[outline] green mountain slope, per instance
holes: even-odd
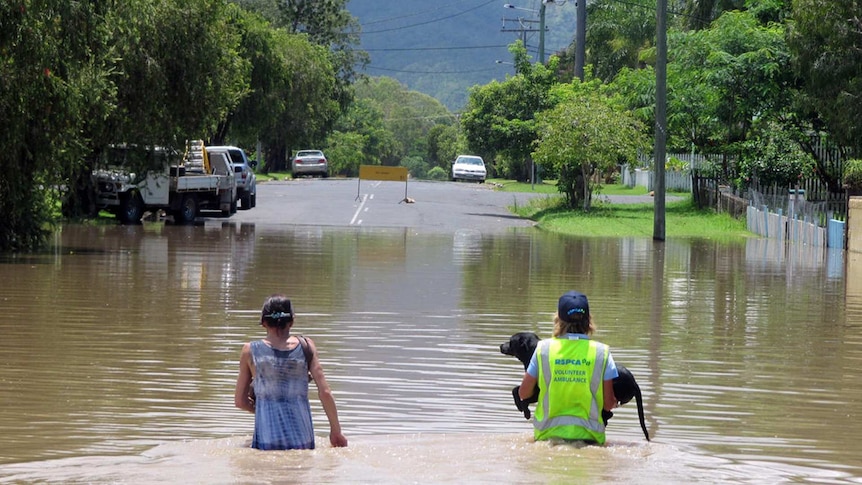
[[[526,38],[528,50],[537,58],[539,32],[520,32],[521,27],[538,30],[538,11],[541,0],[444,0],[437,2],[414,0],[350,0],[347,7],[362,25],[362,48],[370,52],[371,62],[364,72],[369,75],[394,77],[411,89],[433,96],[455,112],[465,106],[470,86],[503,79],[513,71],[507,45],[520,38]],[[565,48],[573,37],[575,6],[574,0],[546,7],[545,56]],[[507,1],[520,9],[503,8]]]

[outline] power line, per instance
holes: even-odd
[[[471,8],[448,16],[400,27],[396,27],[388,29],[383,29],[374,31],[362,32],[362,35],[389,32],[401,30],[429,24],[453,18],[481,8],[489,4],[497,2],[499,0],[489,0],[489,1]]]
[[[495,68],[480,69],[476,70],[458,71],[422,71],[404,70],[384,68],[369,65],[365,67],[368,69],[383,71],[411,74],[463,74],[485,72],[496,71]]]
[[[459,5],[464,2],[457,1],[449,4],[438,6],[428,10],[417,12],[412,13],[396,17],[385,18],[383,19],[365,22],[363,25],[364,26],[388,22],[416,16],[423,15],[427,13],[438,12],[443,9],[452,6]]]
[[[505,48],[509,45],[485,45],[483,46],[460,46],[438,47],[425,47],[403,48],[382,48],[362,49],[368,52],[380,52],[403,51],[422,51],[445,50],[462,50],[475,49],[498,48]]]
[[[608,0],[616,3],[631,6],[655,11],[657,6],[645,5],[634,2],[630,2],[623,0]],[[672,15],[691,18],[705,23],[707,20],[701,17],[676,11],[668,10],[667,13]]]

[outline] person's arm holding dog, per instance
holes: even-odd
[[[604,410],[609,412],[613,409],[619,406],[619,404],[615,396],[613,386],[613,379],[608,380],[603,381]]]
[[[527,399],[532,396],[535,385],[536,387],[538,376],[538,359],[537,354],[534,350],[529,363],[525,371],[519,390],[519,396],[522,401]]]

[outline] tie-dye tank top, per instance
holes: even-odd
[[[253,386],[255,397],[255,429],[252,444],[253,448],[265,450],[314,449],[314,436],[310,404],[308,398],[308,367],[301,344],[289,351],[273,349],[262,341],[255,341],[250,343],[255,372]]]

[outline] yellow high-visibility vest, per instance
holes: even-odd
[[[606,345],[587,339],[552,338],[540,341],[538,348],[538,384],[540,389],[534,423],[534,435],[536,440],[546,440],[552,438],[568,440],[590,440],[604,445],[605,439],[605,428],[601,416],[603,405],[603,382],[609,351]]]

